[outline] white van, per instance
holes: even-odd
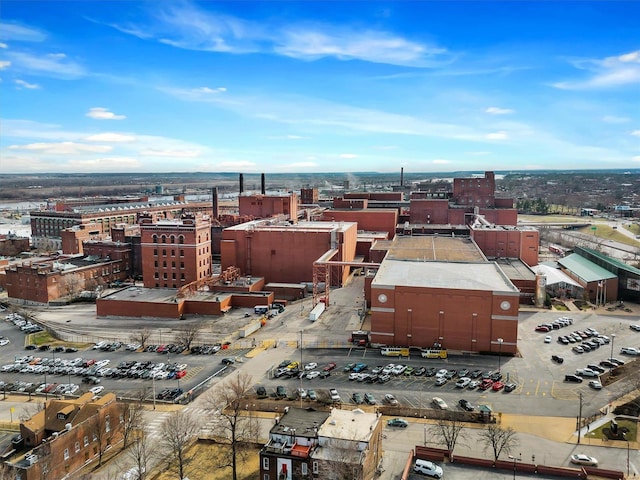
[[[443,469],[439,466],[429,461],[425,460],[417,459],[414,466],[414,472],[423,474],[429,476],[433,478],[439,479],[443,477]]]

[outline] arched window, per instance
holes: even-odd
[[[173,235],[171,235],[170,240],[170,241],[173,245],[175,242],[175,236]]]
[[[152,237],[153,239],[153,243],[158,243],[158,238],[156,234],[155,233]]]
[[[179,237],[179,242],[180,244],[184,244],[184,237],[185,236],[181,235]]]
[[[163,234],[161,238],[162,242],[162,243],[166,243],[166,236],[164,235]]]

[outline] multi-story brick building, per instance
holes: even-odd
[[[260,480],[289,480],[306,479],[339,480],[345,478],[364,480],[373,478],[377,467],[382,459],[382,421],[377,413],[367,413],[359,409],[349,410],[333,409],[329,412],[288,408],[269,433],[269,440],[260,453]]]
[[[285,195],[246,194],[240,195],[238,199],[239,205],[239,216],[250,216],[254,218],[266,218],[278,215],[282,215],[294,222],[297,221],[298,195],[292,192]]]
[[[154,287],[179,288],[193,281],[203,279],[212,275],[211,224],[211,218],[207,215],[183,214],[180,219],[154,221],[152,215],[142,215],[140,219],[142,271],[144,286],[150,288]]]
[[[98,459],[108,449],[122,442],[124,418],[126,407],[118,403],[114,394],[108,393],[97,399],[89,392],[76,399],[60,400],[50,400],[45,404],[45,408],[20,424],[20,431],[26,451],[22,450],[5,462],[16,480],[63,479],[74,473],[88,462]]]

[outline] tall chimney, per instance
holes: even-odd
[[[261,175],[261,194],[264,195],[266,194],[265,174],[263,172]]]
[[[218,191],[218,187],[213,187],[212,190],[212,216],[214,220],[219,218],[219,214]]]
[[[402,187],[404,186],[403,179],[403,167],[401,167],[400,185]]]
[[[239,194],[242,195],[244,191],[244,180],[243,175],[241,172],[239,175]]]

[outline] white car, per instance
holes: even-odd
[[[624,354],[633,355],[640,355],[640,350],[634,347],[622,347],[620,353]]]
[[[446,410],[448,409],[448,405],[447,404],[442,398],[438,397],[433,397],[432,401],[434,405],[438,408],[442,410]]]
[[[589,387],[594,388],[592,389],[599,390],[603,388],[603,387],[600,381],[596,380],[593,380],[589,382]]]
[[[104,386],[95,386],[91,388],[90,387],[90,392],[91,392],[95,395],[97,395],[101,393],[104,389]]]
[[[357,380],[360,374],[358,373],[353,372],[349,374],[348,380],[354,381]]]
[[[392,370],[391,374],[392,373],[394,375],[401,375],[404,371],[406,368],[406,366],[404,365],[396,365]]]
[[[630,324],[630,329],[634,330],[635,331],[640,332],[640,325],[636,324],[632,324],[631,326]]]
[[[551,343],[552,339],[552,337],[550,336],[545,336],[544,341],[544,343]]]
[[[398,402],[394,395],[390,394],[385,394],[384,397],[384,402],[390,404],[388,405],[397,406],[398,404]]]
[[[436,373],[435,378],[440,378],[445,377],[445,376],[447,373],[447,369],[441,369]]]
[[[468,377],[462,377],[456,382],[455,386],[458,388],[464,388],[468,386],[471,382],[471,379]]]
[[[311,371],[306,374],[306,378],[310,380],[315,378],[319,377],[320,373],[319,371]]]
[[[598,462],[596,458],[583,454],[575,454],[570,457],[571,463],[579,465],[592,466],[597,466]]]
[[[438,479],[442,478],[443,474],[443,469],[439,466],[429,461],[425,460],[417,459],[413,469],[414,472],[426,475],[430,477]]]
[[[329,390],[330,397],[333,402],[340,402],[341,400],[341,399],[338,392],[335,388],[333,388]]]
[[[470,389],[474,389],[478,387],[481,383],[481,381],[479,380],[472,380],[469,384],[467,388]]]
[[[4,346],[10,343],[11,342],[7,339],[1,339],[0,342],[0,347]]]
[[[599,376],[598,372],[588,368],[583,368],[585,369],[577,369],[575,374],[579,376],[586,377],[597,377]]]
[[[314,362],[309,362],[311,363],[307,363],[304,367],[304,369],[308,371],[313,370],[316,368],[317,368],[318,364]]]

